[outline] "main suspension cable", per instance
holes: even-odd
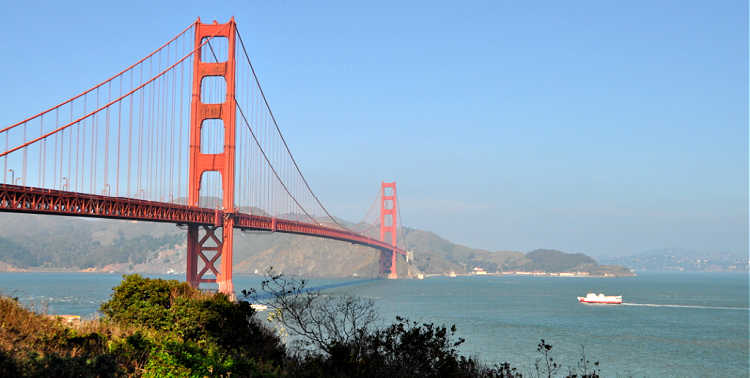
[[[244,121],[246,126],[250,132],[255,142],[267,163],[277,179],[286,192],[289,196],[306,215],[316,224],[321,225],[317,220],[308,213],[291,193],[279,175],[261,146],[259,141],[256,136],[249,124],[245,116],[244,112],[237,102],[235,97],[235,103]]]
[[[192,28],[196,24],[192,23],[181,32],[145,57],[114,75],[108,79],[73,97],[50,108],[0,130],[1,134],[16,127],[35,118],[57,109],[91,92],[110,82],[148,59],[176,40]]]
[[[262,147],[250,125],[241,106],[239,104],[235,96],[233,96],[237,110],[239,110],[241,116],[252,137],[269,167],[278,181],[289,196],[302,211],[316,224],[321,225],[318,221],[306,211],[306,209],[302,206],[291,192],[283,181]],[[212,44],[208,40],[208,46],[216,62],[218,62],[218,58],[213,48]]]
[[[114,100],[111,101],[93,111],[78,118],[45,134],[24,143],[13,148],[0,153],[0,157],[4,156],[35,143],[61,131],[91,116],[96,114],[102,110],[106,109],[143,88],[156,80],[184,61],[196,51],[209,42],[212,37],[208,37],[203,43],[174,63],[147,81],[123,95]]]
[[[277,122],[261,86],[255,71],[248,54],[239,30],[235,30],[240,41],[243,52],[249,66],[265,105],[287,152],[289,155],[294,166],[306,187],[312,196],[321,208],[332,221],[341,228],[346,230],[350,230],[342,225],[332,216],[313,191],[302,173],[281,132]]]

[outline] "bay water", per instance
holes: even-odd
[[[576,368],[583,350],[590,361],[599,361],[603,377],[749,377],[749,346],[748,275],[720,273],[645,273],[636,277],[618,278],[582,278],[503,276],[434,277],[423,280],[384,280],[310,279],[308,286],[321,288],[333,295],[346,293],[374,299],[384,325],[394,322],[397,315],[416,321],[457,326],[457,335],[466,339],[459,351],[490,364],[508,361],[527,375],[533,375],[535,361],[540,357],[535,348],[541,339],[552,345],[552,356],[563,365],[560,374]],[[0,291],[3,295],[17,297],[23,303],[39,311],[55,314],[71,314],[93,317],[101,303],[107,299],[122,277],[118,274],[17,272],[0,274]],[[589,292],[623,296],[624,305],[587,305],[578,303],[576,298]],[[237,275],[234,280],[236,289],[259,288],[263,277]],[[180,275],[163,275],[156,277],[184,280]]]

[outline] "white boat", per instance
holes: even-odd
[[[622,296],[607,296],[601,293],[599,294],[587,293],[586,297],[577,297],[579,302],[584,303],[607,304],[622,304]]]

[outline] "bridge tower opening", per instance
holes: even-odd
[[[398,226],[397,217],[398,212],[397,207],[396,182],[381,182],[380,230],[380,240],[386,242],[386,233],[389,233],[393,250],[389,251],[381,251],[380,256],[380,275],[386,276],[390,279],[398,279],[396,267],[397,227]]]
[[[235,125],[236,111],[235,88],[235,51],[236,25],[233,18],[226,24],[203,24],[199,18],[195,24],[195,50],[193,58],[193,83],[191,105],[189,159],[189,183],[188,206],[199,206],[201,180],[204,173],[215,171],[221,175],[222,197],[221,202],[223,211],[218,211],[213,226],[188,225],[186,279],[191,286],[196,288],[202,283],[218,283],[219,291],[232,296],[234,291],[232,280],[232,256],[234,215],[235,161]],[[218,119],[223,125],[224,146],[220,153],[201,153],[201,129],[206,121],[213,122]],[[226,95],[223,103],[202,103],[202,81],[208,77],[219,77],[224,79],[226,84]],[[223,62],[212,62],[210,55],[203,60],[201,45],[208,39],[226,38],[228,45],[227,59]],[[198,259],[204,263],[202,269],[198,270]],[[204,148],[203,151],[219,151],[214,148]],[[213,274],[215,278],[204,278],[205,274]],[[219,270],[214,264],[220,259]]]

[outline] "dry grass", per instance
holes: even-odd
[[[107,347],[107,340],[119,339],[134,334],[136,329],[96,319],[70,323],[64,320],[50,316],[36,313],[20,305],[16,300],[6,297],[0,297],[0,350],[9,355],[20,356],[37,353],[42,356],[52,354],[62,357],[77,357],[85,353],[98,352],[104,352]]]
[[[16,300],[5,297],[0,297],[0,350],[13,354],[24,352],[41,351],[45,344],[44,339],[52,335],[57,335],[64,331],[64,326],[58,321],[35,313],[21,306]]]
[[[171,289],[170,294],[170,300],[173,304],[176,298],[183,298],[201,300],[208,300],[214,297],[218,293],[212,292],[199,290],[192,288],[185,283]]]
[[[105,335],[110,339],[121,339],[132,335],[137,331],[145,332],[143,328],[137,328],[117,323],[105,321],[97,318],[89,320],[84,320],[75,324],[69,325],[69,328],[76,330],[79,334],[87,334],[96,333]]]

